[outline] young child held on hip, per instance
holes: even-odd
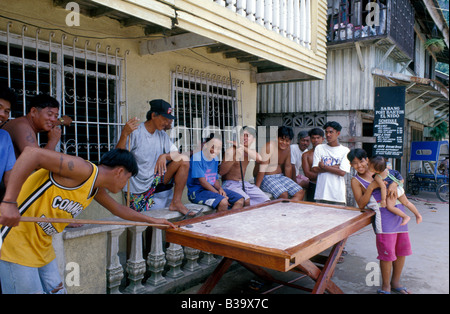
[[[387,188],[384,180],[388,181],[388,185],[392,182],[396,182],[398,185],[397,192],[399,201],[413,213],[416,217],[416,222],[419,223],[422,221],[422,217],[415,206],[406,197],[403,187],[403,179],[397,171],[388,169],[386,166],[386,161],[384,157],[380,156],[374,156],[369,159],[369,171],[375,173],[373,177],[381,190],[381,197],[380,206],[399,216],[403,219],[401,225],[405,225],[410,221],[410,217],[398,208],[395,207],[397,199],[391,197],[387,197]]]

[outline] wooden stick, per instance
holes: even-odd
[[[88,224],[111,225],[119,225],[140,226],[144,226],[162,228],[168,228],[169,226],[165,224],[154,224],[142,222],[126,221],[116,221],[100,220],[78,219],[69,219],[57,218],[35,217],[21,217],[20,222],[34,222],[57,223],[71,223]]]
[[[128,209],[130,206],[130,179],[128,179],[127,182],[127,197],[126,202]],[[131,135],[129,135],[128,138],[128,150],[130,153],[131,149]]]

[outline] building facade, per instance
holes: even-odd
[[[308,130],[314,127],[321,127],[328,121],[338,121],[343,127],[341,134],[341,142],[350,148],[362,147],[371,155],[373,146],[376,142],[374,135],[374,114],[375,92],[376,87],[405,86],[406,90],[403,157],[393,160],[394,166],[406,177],[408,166],[411,141],[424,140],[424,134],[428,129],[448,120],[448,77],[446,86],[436,78],[435,65],[437,61],[448,63],[448,25],[439,10],[436,1],[417,1],[401,0],[395,1],[329,0],[327,14],[328,25],[327,32],[327,72],[325,80],[258,85],[258,125],[292,125],[296,134],[301,130]],[[439,53],[425,47],[426,40],[435,37],[442,39],[446,48]],[[350,188],[347,197],[350,204],[355,204]],[[378,25],[373,21],[376,15]]]
[[[232,137],[238,125],[256,125],[258,84],[304,80],[322,80],[326,73],[326,17],[327,5],[325,0],[111,0],[20,0],[14,1],[0,0],[0,84],[14,89],[20,97],[19,106],[13,109],[11,119],[27,113],[27,104],[34,95],[42,93],[54,96],[61,104],[60,114],[73,118],[72,126],[64,128],[59,150],[97,163],[102,154],[115,146],[124,123],[131,117],[138,117],[144,122],[149,100],[161,98],[172,103],[177,119],[173,126],[171,136],[181,151],[190,152],[204,136],[203,131],[212,128],[223,134],[224,142]],[[214,257],[191,249],[173,245],[166,249],[161,231],[136,228],[86,226],[65,232],[55,242],[63,275],[81,274],[67,288],[70,293],[161,292],[173,290],[182,282],[188,282],[195,273],[205,273],[208,266],[214,264]],[[97,204],[91,204],[80,217],[93,219],[109,217],[109,213]],[[142,244],[142,233],[152,233],[151,242]],[[172,218],[171,213],[160,211],[152,214]],[[141,284],[145,274],[149,274],[145,285]],[[118,201],[122,201],[122,195],[114,195]],[[42,145],[46,140],[43,135],[39,140]],[[148,251],[141,252],[144,245]]]

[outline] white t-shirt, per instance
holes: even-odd
[[[340,176],[327,172],[325,172],[318,175],[314,199],[336,202],[346,203],[346,191],[345,176]],[[319,162],[323,161],[325,165],[330,166],[340,164],[339,168],[349,174],[351,168],[350,163],[347,157],[349,150],[347,147],[341,145],[334,147],[330,146],[327,144],[321,144],[315,147],[312,167],[318,167]]]
[[[168,134],[164,131],[157,130],[152,134],[146,130],[144,123],[141,123],[137,129],[130,134],[130,141],[131,151],[135,157],[138,165],[138,174],[135,176],[130,178],[130,193],[142,193],[147,191],[150,187],[154,178],[154,171],[156,164],[156,162],[160,155],[168,153],[172,151],[176,151],[177,149],[171,142]],[[127,191],[127,184],[123,190],[123,191]],[[127,142],[127,149],[128,147],[128,140]]]
[[[295,167],[296,172],[295,174],[296,176],[300,174],[303,175],[304,175],[304,173],[302,167],[302,154],[309,150],[307,149],[306,149],[303,151],[301,151],[298,144],[292,144],[291,146],[290,144],[291,154],[291,165],[292,163]]]

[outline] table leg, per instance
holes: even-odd
[[[326,291],[333,294],[342,294],[343,292],[331,279],[334,273],[335,268],[343,249],[347,239],[345,239],[334,245],[324,266],[321,270],[314,264],[309,260],[301,263],[296,267],[300,270],[306,274],[311,278],[316,281],[315,285],[312,292],[314,294],[320,294]]]
[[[197,294],[209,294],[217,284],[218,282],[229,268],[233,262],[234,260],[224,257],[217,267],[215,269],[198,291]]]

